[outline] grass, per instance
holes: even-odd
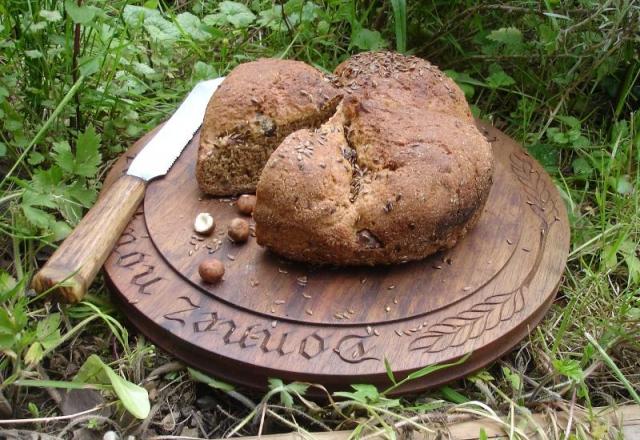
[[[640,345],[639,174],[640,142],[638,30],[640,7],[636,1],[517,1],[489,3],[471,0],[414,2],[337,0],[272,2],[138,1],[99,1],[5,0],[0,5],[0,316],[0,418],[32,419],[20,428],[68,436],[82,427],[99,432],[110,429],[144,436],[167,435],[219,436],[293,430],[357,429],[363,436],[376,431],[391,438],[396,429],[433,430],[443,417],[503,416],[505,432],[517,438],[518,422],[534,411],[570,410],[575,416],[570,433],[575,439],[614,436],[598,421],[592,408],[636,401],[640,382]],[[94,202],[107,169],[126,147],[166,117],[197,80],[222,75],[241,62],[265,56],[301,59],[329,72],[352,53],[386,47],[422,56],[445,68],[464,90],[475,114],[491,122],[521,142],[548,169],[565,201],[571,221],[571,254],[557,299],[542,324],[510,354],[488,368],[447,387],[407,399],[388,399],[382,391],[363,384],[321,407],[303,397],[308,385],[272,382],[270,393],[262,397],[186,370],[139,335],[130,335],[99,279],[84,302],[73,306],[54,305],[28,288],[30,277]],[[62,417],[59,387],[75,378],[77,383],[102,390],[104,412],[87,414],[73,421]],[[140,389],[123,389],[106,369],[149,391],[151,414],[144,420],[133,419],[122,404]],[[95,352],[107,367],[92,361],[93,375],[85,363]],[[560,429],[547,437],[571,438]]]

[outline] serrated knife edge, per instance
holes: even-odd
[[[195,86],[177,110],[155,135],[137,155],[129,167],[126,174],[138,177],[146,181],[166,174],[202,124],[206,108],[211,97],[225,77],[201,82]]]

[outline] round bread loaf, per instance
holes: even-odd
[[[220,196],[254,192],[261,171],[272,152],[288,134],[303,127],[317,127],[332,115],[341,97],[337,88],[317,69],[298,61],[271,59],[262,59],[238,65],[226,78],[215,93],[208,105],[202,127],[196,170],[196,176],[200,189],[208,194]]]
[[[353,265],[390,264],[420,259],[440,250],[452,247],[478,220],[492,183],[493,160],[491,147],[476,127],[461,89],[434,66],[424,60],[388,52],[358,54],[337,67],[335,83],[343,90],[344,97],[333,116],[318,129],[301,129],[285,138],[268,160],[257,185],[257,201],[254,213],[258,243],[289,259],[318,264]]]

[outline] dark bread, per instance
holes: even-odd
[[[290,259],[319,264],[352,265],[388,264],[420,259],[439,250],[452,247],[478,220],[492,183],[493,159],[490,145],[476,128],[461,90],[435,67],[422,59],[386,52],[358,54],[336,68],[334,82],[342,91],[344,98],[331,118],[319,128],[302,129],[287,136],[270,157],[261,173],[257,188],[257,201],[254,213],[258,243]]]
[[[332,115],[340,99],[339,91],[320,71],[300,61],[269,59],[259,60],[239,65],[226,78],[215,93],[207,108],[203,124],[196,168],[196,177],[201,190],[212,195],[229,195],[254,192],[261,171],[269,156],[287,135],[303,127],[317,127]]]

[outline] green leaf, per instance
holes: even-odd
[[[29,26],[29,31],[32,33],[36,33],[40,31],[45,29],[47,27],[48,23],[47,21],[40,21],[35,23],[34,23]]]
[[[245,5],[241,3],[232,1],[224,1],[219,4],[219,11],[220,17],[224,19],[228,23],[232,25],[236,28],[246,28],[255,21],[256,15]]]
[[[16,298],[20,292],[25,282],[26,278],[22,278],[19,282],[12,276],[8,273],[0,269],[0,303],[3,303],[10,299]]]
[[[352,33],[351,40],[351,46],[367,51],[372,51],[379,50],[383,48],[387,45],[386,41],[382,38],[380,32],[364,28],[358,28]]]
[[[580,157],[580,158],[575,159],[572,163],[573,172],[578,176],[586,178],[592,175],[593,169],[589,163],[585,158]]]
[[[74,382],[83,383],[108,384],[109,380],[103,368],[104,364],[98,355],[92,354],[87,359],[78,371],[72,380]]]
[[[23,53],[30,59],[35,59],[42,58],[43,56],[42,52],[38,50],[28,50]]]
[[[53,241],[58,242],[63,240],[71,234],[72,229],[66,222],[62,221],[57,221],[51,225],[51,229],[53,233]]]
[[[61,381],[51,380],[39,380],[19,379],[14,382],[15,385],[30,387],[56,388],[69,389],[98,389],[98,387],[88,384],[72,382]]]
[[[47,10],[43,9],[42,11],[41,9],[38,15],[46,20],[50,22],[55,22],[59,21],[63,18],[62,17],[59,11],[55,10]]]
[[[557,170],[559,159],[559,153],[558,149],[551,145],[542,143],[538,143],[533,145],[532,145],[527,148],[530,153],[549,171]]]
[[[462,89],[464,93],[466,98],[469,99],[474,95],[475,91],[475,86],[485,87],[486,84],[473,78],[468,74],[464,72],[459,72],[452,70],[446,70],[444,73],[456,82],[457,85]]]
[[[492,64],[489,68],[490,75],[487,77],[486,82],[489,87],[493,89],[497,89],[503,87],[515,84],[515,81],[512,77],[505,73],[501,66],[496,64]]]
[[[576,118],[572,116],[558,115],[560,116],[556,116],[556,118],[571,128],[577,130],[579,133],[579,131],[581,127],[581,121]]]
[[[407,21],[406,0],[392,0],[391,2],[394,15],[394,22],[396,41],[396,47],[397,51],[402,53],[406,52],[407,36]]]
[[[65,10],[69,16],[70,16],[74,23],[77,23],[85,25],[91,22],[94,18],[96,14],[96,9],[88,6],[78,6],[74,0],[65,0]]]
[[[100,70],[101,62],[100,57],[94,56],[84,56],[79,58],[79,63],[78,67],[81,74],[87,77],[92,75]]]
[[[32,151],[29,156],[27,160],[27,162],[31,165],[37,165],[43,162],[45,158],[42,154],[36,151]]]
[[[505,45],[509,47],[517,47],[523,44],[523,39],[522,32],[518,29],[514,27],[505,27],[492,31],[487,37],[488,39]]]
[[[144,19],[144,27],[151,39],[156,42],[168,46],[180,38],[181,34],[176,25],[159,15],[152,15]]]
[[[54,152],[53,156],[56,163],[60,168],[70,174],[72,174],[74,170],[75,159],[71,151],[71,148],[67,141],[60,142],[54,142],[52,149]]]
[[[616,190],[619,194],[624,195],[631,195],[634,191],[634,187],[630,180],[630,175],[621,175],[616,181]]]
[[[390,364],[387,358],[385,356],[384,360],[384,364],[386,372],[387,375],[389,379],[393,384],[397,384],[395,377]]]
[[[22,209],[25,216],[29,222],[38,227],[45,229],[55,222],[55,218],[53,215],[46,212],[38,208],[30,206],[22,205]]]
[[[6,156],[7,150],[6,144],[2,142],[0,142],[0,158],[2,158]],[[0,116],[1,118],[1,114]]]
[[[457,391],[452,388],[448,386],[445,386],[440,389],[442,395],[445,400],[458,404],[469,402],[469,399]]]
[[[621,247],[621,251],[629,273],[629,277],[630,277],[633,283],[640,283],[640,259],[636,255],[636,245],[628,240],[623,243]]]
[[[292,382],[286,386],[287,390],[291,391],[289,392],[294,392],[298,394],[303,395],[305,394],[309,386],[306,384],[298,382]]]
[[[111,368],[106,365],[104,365],[105,370],[110,380],[116,394],[119,398],[125,408],[135,417],[139,419],[145,419],[148,415],[150,411],[150,404],[147,390],[124,379],[115,373]]]
[[[24,356],[24,362],[29,365],[30,364],[38,364],[42,359],[44,355],[44,351],[43,347],[41,343],[36,341],[36,342],[32,343],[27,351]]]
[[[351,387],[356,391],[353,393],[357,398],[357,400],[364,403],[375,402],[379,399],[380,395],[378,389],[374,385],[368,384],[355,384]]]
[[[179,25],[181,29],[195,40],[198,41],[205,41],[211,38],[213,36],[204,30],[203,30],[201,21],[198,17],[188,12],[184,12],[176,16],[176,21]]]
[[[218,389],[224,391],[234,391],[235,387],[227,383],[211,377],[204,374],[192,368],[188,368],[188,371],[192,379],[206,384],[215,389]]]
[[[513,389],[517,391],[520,390],[522,382],[519,374],[512,372],[510,368],[503,366],[502,371],[506,379],[510,382]]]
[[[80,134],[77,139],[76,152],[75,174],[82,176],[89,177],[95,176],[101,163],[101,154],[99,153],[100,137],[95,131],[94,126],[89,126],[84,133]]]
[[[55,201],[51,199],[52,194],[45,194],[36,192],[31,189],[26,189],[22,196],[22,204],[29,206],[36,206],[54,208],[56,207]]]
[[[561,359],[563,360],[553,359],[552,363],[557,372],[565,376],[569,379],[577,383],[584,381],[584,373],[579,361],[572,359]]]
[[[0,294],[3,294],[12,290],[16,287],[17,283],[16,279],[8,273],[1,269],[0,270]]]
[[[99,153],[100,137],[95,131],[93,127],[89,126],[85,131],[77,137],[76,148],[76,154],[74,156],[69,145],[66,141],[54,143],[53,149],[55,153],[54,158],[58,166],[63,170],[70,174],[87,177],[92,177],[96,175],[99,166],[101,162],[101,154]]]
[[[162,18],[161,13],[154,8],[143,7],[139,6],[130,5],[126,5],[123,11],[122,17],[127,26],[134,28],[137,28],[143,25],[146,19],[152,17],[157,17]]]
[[[83,185],[80,181],[76,181],[64,189],[65,195],[81,204],[84,207],[88,208],[92,206],[95,201],[97,197],[97,193],[96,189],[92,188],[88,188]]]
[[[140,419],[146,418],[150,410],[150,404],[147,390],[126,380],[117,374],[96,355],[94,354],[87,359],[74,378],[74,383],[92,382],[100,384],[105,384],[110,383],[115,393],[123,405],[131,414]]]

